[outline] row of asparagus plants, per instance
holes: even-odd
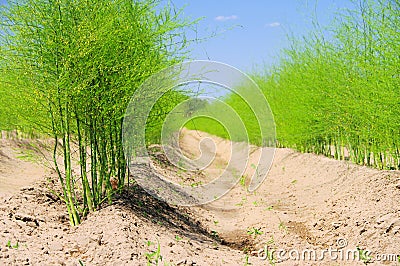
[[[359,164],[385,169],[400,169],[400,58],[397,51],[400,51],[400,1],[360,0],[353,2],[355,7],[338,13],[333,25],[326,29],[318,29],[312,34],[301,39],[293,39],[291,47],[284,51],[280,64],[267,73],[258,73],[253,75],[264,91],[273,111],[277,127],[277,137],[281,146],[294,148],[304,152],[312,152],[341,159],[349,159]]]

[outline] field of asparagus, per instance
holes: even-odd
[[[27,0],[9,2],[0,9],[0,265],[276,265],[329,265],[383,263],[397,265],[400,261],[400,68],[400,2],[396,0],[360,0],[354,8],[341,12],[327,29],[316,27],[309,35],[290,38],[290,47],[281,51],[279,62],[274,66],[247,73],[264,96],[273,118],[264,123],[251,104],[238,94],[226,92],[216,100],[203,100],[178,88],[163,91],[157,87],[149,93],[132,97],[154,75],[191,59],[190,46],[198,41],[189,39],[185,33],[199,22],[185,18],[183,10],[176,10],[173,5],[160,6],[158,1],[104,0],[93,1],[75,0]],[[162,201],[138,181],[151,175],[155,171],[175,184],[192,189],[201,187],[226,172],[235,178],[236,185],[213,201],[191,206]],[[187,159],[212,158],[205,168],[184,169],[180,162],[174,163],[162,142],[166,120],[178,107],[185,111],[181,118],[186,122],[176,128],[176,144]],[[144,121],[143,128],[133,128],[132,132],[146,132],[142,145],[148,162],[140,164],[136,158],[143,159],[142,150],[133,152],[126,143],[127,118]],[[249,191],[250,177],[260,175],[256,157],[269,147],[274,149],[266,178],[255,191]],[[244,142],[248,148],[247,163],[240,175],[230,166],[231,159]],[[224,110],[228,107],[236,112],[246,131],[245,139],[231,134],[223,120],[235,131],[233,116]],[[333,259],[323,255],[325,249],[347,252],[353,256]],[[196,114],[196,110],[212,110],[220,119]],[[239,88],[247,99],[260,97],[247,88]],[[267,144],[261,133],[267,131],[277,133]],[[301,257],[304,250],[315,250],[314,258]],[[168,77],[164,72],[163,83],[173,82],[177,76]],[[158,95],[143,119],[149,101]],[[273,129],[259,128],[270,124]],[[194,108],[184,106],[194,102]]]

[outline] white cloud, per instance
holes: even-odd
[[[234,20],[238,19],[238,16],[234,15],[228,16],[221,16],[223,15],[215,17],[215,20],[218,21],[223,21]]]
[[[274,22],[272,23],[267,24],[264,26],[269,27],[279,27],[281,24],[278,22]]]

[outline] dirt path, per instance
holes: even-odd
[[[315,250],[318,257],[326,250],[358,251],[368,249],[374,266],[384,263],[377,260],[377,255],[400,254],[400,171],[380,171],[310,154],[301,154],[288,149],[278,149],[270,172],[267,178],[255,193],[248,193],[240,183],[225,196],[207,205],[187,208],[172,207],[149,196],[139,187],[132,187],[117,198],[115,203],[92,214],[78,227],[69,228],[67,214],[61,202],[51,194],[45,186],[44,176],[51,175],[46,169],[18,153],[19,144],[8,140],[2,140],[0,148],[0,191],[14,194],[0,198],[0,265],[80,265],[80,261],[86,265],[146,265],[149,260],[156,264],[158,242],[160,247],[159,265],[245,265],[246,261],[254,265],[269,265],[269,260],[259,259],[257,250],[267,247],[269,251],[275,250],[275,259],[270,260],[281,265],[363,265],[362,260],[357,261],[342,259],[339,252],[334,253],[336,260],[331,261],[331,254],[325,253],[323,263],[317,258],[301,259],[304,250]],[[210,179],[220,173],[229,156],[226,150],[228,142],[201,132],[185,131],[181,139],[181,148],[194,156],[199,153],[198,144],[204,136],[210,138],[216,143],[216,158],[207,169],[194,173],[183,173],[174,167],[163,167],[163,171],[176,181],[191,184]],[[384,264],[396,265],[391,256]],[[52,188],[59,189],[57,181],[53,179]],[[280,248],[287,253],[276,253]],[[246,174],[251,175],[251,166]],[[294,260],[298,254],[301,260]],[[15,193],[21,186],[26,187]]]
[[[10,195],[19,191],[22,187],[30,185],[37,181],[42,180],[45,175],[49,173],[49,169],[46,166],[49,162],[44,162],[42,154],[39,153],[37,148],[41,146],[32,145],[34,141],[0,138],[0,197],[3,196]]]
[[[320,253],[328,248],[348,251],[360,249],[371,251],[371,256],[390,254],[400,254],[400,171],[381,171],[360,166],[344,161],[339,161],[311,154],[301,154],[288,149],[277,149],[272,167],[265,181],[255,193],[247,193],[245,187],[238,185],[222,198],[204,206],[192,208],[193,213],[229,245],[238,248],[248,248],[255,251],[267,245],[272,249],[296,250],[300,252],[310,248]],[[213,138],[218,148],[214,162],[205,172],[209,175],[220,170],[229,155],[229,149],[226,141],[202,132],[185,130],[181,139],[181,147],[188,153],[198,153],[199,141],[203,138]],[[255,170],[248,166],[245,176],[251,176]],[[253,151],[249,162],[255,161],[258,151]],[[287,261],[288,265],[293,265],[294,261]]]

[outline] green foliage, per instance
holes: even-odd
[[[244,176],[242,175],[239,180],[239,184],[246,190],[246,176]]]
[[[27,149],[23,149],[17,148],[19,149],[14,149],[17,154],[16,157],[17,158],[24,161],[29,162],[37,162],[39,159],[33,150]]]
[[[211,133],[222,138],[229,139],[230,139],[229,133],[228,132],[222,124],[215,120],[209,117],[197,117],[188,121],[184,126],[185,127],[192,130],[198,130]]]
[[[162,258],[160,244],[158,240],[157,241],[157,248],[155,251],[148,253],[145,254],[147,261],[147,265],[152,265],[154,262],[156,266],[157,264],[158,266],[159,261],[162,261]],[[150,241],[148,241],[147,245],[150,246],[154,244]]]
[[[208,132],[220,137],[234,141],[241,142],[248,142],[257,145],[262,145],[262,136],[259,123],[256,116],[253,111],[251,106],[242,98],[237,94],[233,93],[225,96],[223,102],[217,101],[210,103],[207,108],[211,114],[216,114],[212,117],[218,117],[218,120],[210,117],[196,117],[190,120],[185,126],[189,129],[198,130]],[[239,134],[235,136],[232,131],[230,133],[228,130],[234,130],[237,126],[235,120],[232,119],[232,114],[226,111],[227,105],[236,112],[244,126],[248,135]],[[245,94],[249,98],[253,96]]]
[[[365,250],[357,246],[356,249],[357,247],[358,255],[358,259],[362,261],[365,264],[367,264],[371,262],[372,257],[368,255],[371,253],[367,250]]]
[[[111,201],[113,194],[121,189],[128,173],[122,146],[122,124],[125,110],[135,90],[148,77],[159,70],[178,62],[184,58],[186,41],[182,29],[191,24],[180,19],[180,13],[173,10],[168,6],[159,11],[154,11],[158,1],[147,0],[143,1],[119,0],[114,1],[102,0],[91,2],[80,0],[73,1],[65,0],[48,1],[42,0],[28,0],[24,1],[9,1],[8,5],[1,8],[0,44],[2,56],[0,60],[0,84],[6,95],[7,102],[16,97],[17,101],[8,108],[0,107],[2,113],[14,113],[17,123],[23,120],[22,127],[35,128],[50,134],[55,138],[54,161],[63,190],[63,198],[67,206],[71,224],[79,224],[81,217],[96,209],[106,200]],[[161,99],[156,105],[156,111],[168,112],[175,101]],[[78,175],[72,171],[72,156],[75,152],[81,167]],[[0,125],[0,129],[10,129],[13,124],[8,121]],[[150,125],[159,122],[159,117],[155,115],[148,120]],[[58,163],[57,156],[60,151],[63,155],[63,164]],[[175,100],[180,101],[179,95],[175,95]]]
[[[333,38],[328,41],[321,35],[315,34],[300,42],[294,42],[291,48],[285,51],[281,63],[268,75],[256,75],[255,79],[263,89],[273,111],[277,127],[277,137],[281,146],[294,148],[304,152],[312,152],[334,157],[338,159],[350,159],[357,163],[382,168],[398,169],[400,165],[400,96],[399,92],[400,76],[400,59],[395,51],[400,50],[400,37],[398,30],[400,23],[400,3],[396,1],[366,1],[361,1],[358,8],[339,15],[331,30]]]
[[[15,245],[12,245],[10,240],[9,240],[6,245],[6,247],[16,249],[20,248],[19,247],[19,242],[17,241]]]
[[[249,262],[249,258],[250,258],[248,254],[245,254],[244,260],[245,262],[244,261],[244,266],[247,266],[252,264]]]
[[[255,239],[258,235],[262,235],[263,234],[263,230],[262,232],[260,228],[251,227],[253,228],[248,228],[247,233],[249,235],[253,235]]]
[[[51,131],[51,127],[50,117],[40,100],[32,96],[32,92],[27,87],[18,85],[18,75],[3,65],[5,59],[0,55],[0,93],[1,97],[0,106],[0,131],[6,131],[17,130],[16,132],[22,133],[32,136],[42,133],[44,134]]]
[[[287,226],[283,223],[285,222],[280,221],[279,225],[278,226],[279,230],[284,231],[286,234],[287,230]]]
[[[276,125],[278,143],[280,147],[289,147],[304,152],[311,152],[339,159],[347,159],[359,164],[388,169],[400,169],[400,58],[397,53],[400,49],[400,3],[396,1],[378,1],[362,0],[354,5],[354,9],[346,10],[337,15],[337,19],[329,29],[317,29],[311,34],[300,39],[293,39],[290,48],[283,51],[281,61],[267,73],[254,73],[253,78],[262,89],[272,109]],[[261,143],[258,122],[251,109],[237,94],[230,94],[223,100],[237,112],[244,123],[251,143],[259,145]],[[226,138],[231,139],[226,129],[220,124],[209,118],[194,118],[186,126],[191,129],[199,129]],[[223,104],[218,102],[210,104],[215,113],[222,113]],[[330,32],[328,40],[321,32]],[[230,119],[227,115],[224,125],[229,124]],[[242,138],[235,141],[247,141]]]
[[[172,90],[164,94],[154,105],[149,115],[146,125],[146,143],[148,144],[161,143],[161,134],[163,122],[164,122],[166,117],[174,108],[177,104],[187,99],[188,98],[185,94]]]

